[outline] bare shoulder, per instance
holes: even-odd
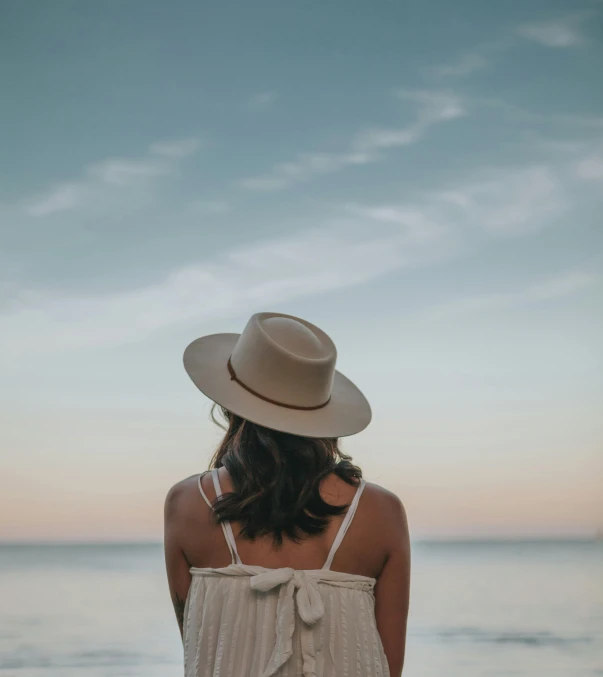
[[[199,486],[198,488],[199,475],[193,475],[178,482],[171,487],[167,493],[165,500],[165,516],[166,520],[180,517],[189,512],[192,507],[197,505],[200,497]]]
[[[406,512],[404,505],[400,497],[393,492],[377,484],[367,482],[364,492],[369,499],[370,509],[372,513],[379,516],[379,520],[380,524],[389,526],[397,530],[408,531],[408,526]]]
[[[398,511],[403,511],[404,507],[402,502],[398,495],[382,486],[371,482],[366,482],[365,490],[364,491],[370,495],[373,501],[377,502],[384,507],[394,508]]]

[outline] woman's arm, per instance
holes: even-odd
[[[407,520],[403,505],[397,497],[390,495],[389,499],[391,503],[388,510],[383,513],[382,523],[386,531],[388,540],[391,544],[387,560],[375,588],[376,605],[375,610],[378,629],[389,665],[391,677],[397,677],[401,675],[404,662],[405,646],[410,589],[410,543]]]
[[[181,520],[178,519],[179,505],[182,501],[182,488],[177,484],[169,491],[165,501],[164,518],[164,545],[166,566],[169,589],[181,635],[183,637],[184,609],[191,581],[190,566],[181,548],[178,530]]]

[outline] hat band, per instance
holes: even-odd
[[[315,406],[300,406],[283,403],[269,398],[257,392],[238,379],[235,371],[232,365],[230,357],[229,357],[227,365],[231,380],[233,380],[250,393],[255,396],[265,401],[275,405],[291,409],[300,410],[315,410],[323,408],[329,403],[331,396],[323,403]]]

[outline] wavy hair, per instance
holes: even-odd
[[[235,490],[214,501],[214,512],[218,522],[235,521],[241,525],[241,536],[252,540],[260,536],[271,535],[276,545],[282,545],[284,535],[298,543],[306,535],[318,534],[326,530],[330,517],[344,513],[348,505],[332,505],[323,500],[319,491],[320,481],[331,472],[352,486],[357,486],[362,476],[360,468],[353,464],[351,458],[339,449],[338,438],[308,438],[269,429],[242,418],[219,406],[225,425],[215,418],[215,404],[211,411],[211,419],[226,432],[210,463],[211,468],[226,467]]]

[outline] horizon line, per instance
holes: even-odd
[[[592,543],[603,542],[603,538],[596,534],[590,535],[564,535],[554,536],[548,535],[536,536],[481,536],[469,537],[465,536],[459,537],[429,537],[411,538],[411,544],[415,545],[428,544],[449,544],[463,545],[480,544],[563,543]],[[89,547],[134,546],[163,546],[163,540],[138,540],[134,539],[124,540],[0,540],[0,547],[17,547],[21,546],[36,547],[72,547],[76,546]]]

